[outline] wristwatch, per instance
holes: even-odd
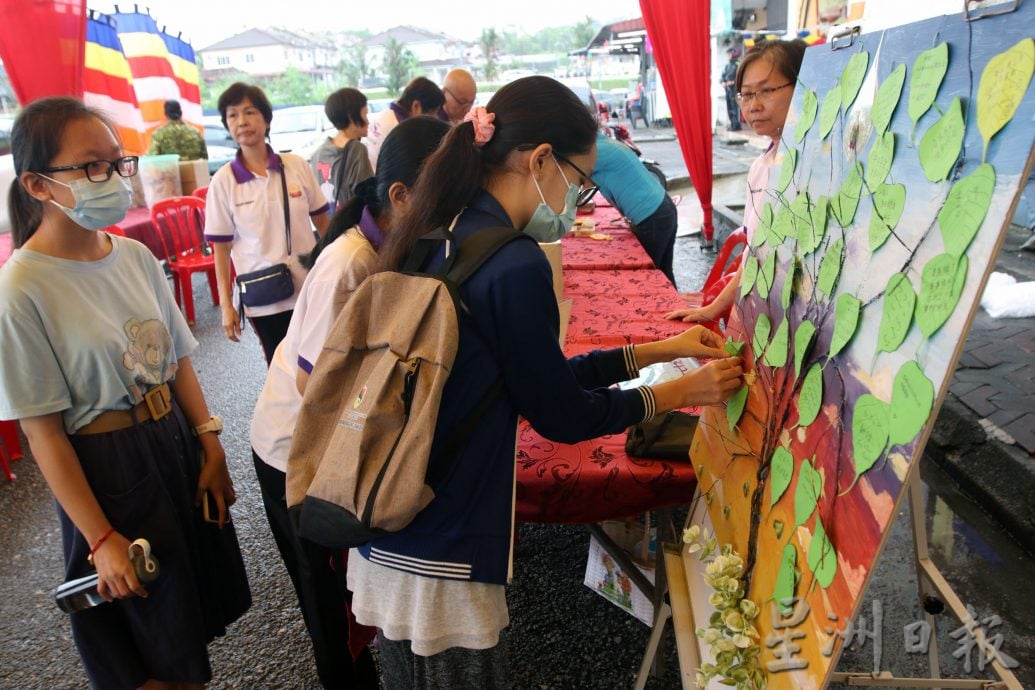
[[[221,418],[217,416],[212,416],[208,421],[193,428],[193,432],[195,436],[199,436],[205,433],[212,432],[220,434],[223,429],[223,422]]]

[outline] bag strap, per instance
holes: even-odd
[[[482,419],[495,403],[504,396],[504,382],[502,376],[497,378],[475,406],[453,431],[442,449],[433,461],[429,462],[426,474],[426,482],[430,484],[442,478],[461,448],[465,445],[479,425]]]
[[[287,254],[290,256],[292,252],[291,232],[290,227],[289,208],[289,204],[286,181],[286,169],[283,157],[276,153],[280,162],[280,179],[282,192],[283,206],[284,224],[286,235]]]
[[[481,229],[459,245],[455,255],[454,262],[448,266],[443,266],[442,276],[457,285],[462,284],[499,250],[512,241],[529,236],[522,232],[506,227],[492,227]]]

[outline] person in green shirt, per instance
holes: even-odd
[[[164,112],[169,121],[154,132],[146,155],[178,154],[181,160],[187,160],[208,159],[208,154],[204,139],[197,129],[182,121],[182,111],[180,103],[176,100],[167,100],[164,105]]]

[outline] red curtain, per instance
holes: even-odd
[[[0,55],[16,97],[22,105],[42,97],[59,95],[82,97],[82,86],[86,29],[86,0],[0,0]]]
[[[710,2],[706,0],[639,0],[645,25],[653,49],[654,59],[662,78],[681,149],[695,190],[704,212],[703,237],[709,243],[713,237],[712,208],[712,150]]]

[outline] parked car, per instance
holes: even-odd
[[[213,174],[220,168],[235,157],[237,150],[237,145],[219,120],[215,124],[208,122],[209,118],[205,118],[204,130],[203,134],[208,152],[208,165],[209,173]]]
[[[367,103],[368,111],[368,115],[386,110],[393,101],[395,99],[387,98],[368,99]]]
[[[563,84],[572,90],[586,106],[596,118],[599,114],[598,105],[593,91],[585,77],[580,78],[569,78],[557,79]]]
[[[326,137],[333,135],[337,131],[326,116],[322,105],[307,106],[291,107],[274,110],[270,130],[270,138],[273,149],[279,152],[292,152],[308,161]]]
[[[474,105],[479,106],[485,107],[494,95],[495,95],[496,91],[481,91],[476,94]]]

